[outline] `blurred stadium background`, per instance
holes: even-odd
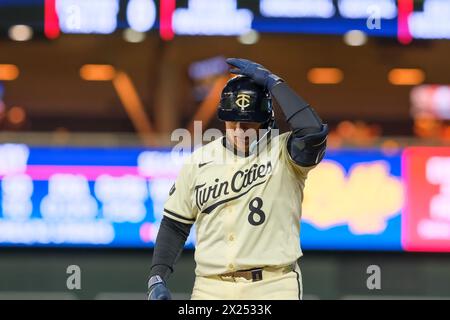
[[[306,299],[450,298],[450,0],[159,0],[0,0],[0,299],[144,299],[152,250],[167,193],[180,167],[170,156],[171,147],[179,142],[170,136],[177,127],[193,132],[195,120],[202,120],[202,129],[222,127],[214,115],[220,91],[228,76],[225,57],[244,57],[260,62],[278,74],[312,104],[331,128],[327,158],[309,177],[304,204],[301,240],[305,255],[301,261]],[[193,238],[191,236],[169,284],[176,298],[188,298],[194,281]],[[81,269],[81,290],[67,290],[67,266],[78,265]],[[381,270],[381,290],[367,290],[368,266],[377,265]],[[281,130],[287,130],[280,116]]]

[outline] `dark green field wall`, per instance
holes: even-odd
[[[24,249],[0,249],[0,299],[145,299],[146,282],[152,255],[152,250],[92,250],[68,249],[62,250],[38,249],[34,250]],[[304,292],[304,299],[339,299],[404,298],[443,298],[450,299],[450,254],[445,254],[332,252],[306,252],[300,261],[303,278]],[[192,251],[185,251],[178,262],[175,272],[168,282],[175,299],[184,299],[189,297],[195,279],[194,272],[195,265]],[[381,289],[368,290],[367,285],[368,274],[366,269],[372,265],[379,265],[381,273]],[[69,290],[66,283],[69,276],[66,272],[69,265],[76,265],[80,267],[81,273],[80,281],[81,289]]]

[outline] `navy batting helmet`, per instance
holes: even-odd
[[[236,76],[229,80],[222,91],[220,103],[218,110],[218,118],[223,121],[254,122],[265,123],[272,119],[273,115],[271,94],[268,90],[257,84],[250,78],[245,76]]]

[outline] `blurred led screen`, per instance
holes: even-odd
[[[349,249],[372,250],[401,250],[400,236],[401,212],[403,201],[403,191],[401,179],[400,153],[386,154],[376,150],[367,150],[349,151],[341,150],[339,151],[328,151],[325,159],[313,170],[309,173],[306,181],[305,194],[303,205],[301,233],[302,249]]]
[[[183,162],[182,158],[173,156],[169,149],[50,147],[31,147],[21,144],[2,144],[0,148],[0,246],[124,247],[129,248],[152,247],[157,234],[165,200]],[[330,150],[321,164],[308,175],[302,213],[301,242],[303,249],[326,250],[381,250],[450,251],[450,236],[448,184],[450,180],[450,148],[408,148],[402,151],[384,152],[377,150]],[[187,247],[195,246],[194,227],[187,242]]]
[[[181,163],[173,162],[169,150],[117,149],[83,148],[29,148],[25,145],[15,144],[0,145],[0,172],[1,186],[0,201],[1,205],[0,218],[0,245],[79,246],[139,247],[152,245],[157,233],[158,223],[162,217],[163,204],[180,168]],[[192,245],[192,238],[189,238],[187,244]]]
[[[140,32],[159,30],[162,38],[167,40],[176,35],[234,35],[243,34],[251,30],[266,32],[330,34],[343,34],[351,30],[362,30],[370,35],[405,38],[436,39],[450,39],[450,26],[448,22],[450,14],[450,1],[444,0],[285,0],[150,0],[0,0],[0,29],[6,29],[15,24],[27,24],[44,34],[53,39],[61,33],[82,34],[110,34],[117,30],[129,27]]]
[[[430,148],[417,147],[407,149],[403,155],[403,175],[405,183],[405,188],[406,200],[404,210],[404,217],[402,225],[402,240],[404,248],[408,251],[441,251],[450,252],[450,148]]]

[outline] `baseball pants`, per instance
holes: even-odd
[[[263,270],[263,279],[259,281],[248,280],[244,278],[233,278],[227,279],[217,276],[204,277],[200,276],[196,277],[193,290],[191,297],[192,300],[302,300],[302,279],[300,267],[295,263],[295,269],[284,274],[280,272]]]

